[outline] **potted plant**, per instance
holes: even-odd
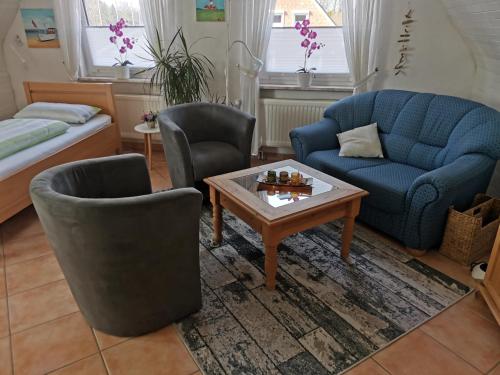
[[[152,62],[152,67],[146,69],[138,73],[149,72],[150,76],[150,91],[158,88],[165,101],[167,106],[192,102],[201,101],[203,96],[208,97],[210,92],[209,87],[209,79],[213,78],[214,64],[203,54],[196,52],[192,52],[192,48],[200,39],[189,46],[180,27],[165,50],[162,44],[158,30],[156,30],[156,41],[147,41],[146,46],[146,50],[151,57],[148,61]]]
[[[316,40],[318,35],[315,31],[310,28],[310,22],[307,18],[301,22],[297,22],[295,25],[295,29],[299,31],[300,35],[305,38],[301,43],[301,47],[305,49],[304,54],[304,65],[297,70],[298,75],[297,75],[299,87],[303,88],[307,88],[311,86],[313,76],[312,72],[316,70],[316,68],[308,68],[308,62],[314,52],[318,51],[326,45]]]
[[[134,65],[127,59],[128,51],[133,49],[136,42],[134,38],[125,37],[123,29],[126,27],[126,21],[122,18],[115,24],[110,24],[109,29],[113,34],[109,37],[109,41],[116,46],[118,53],[118,57],[114,59],[118,62],[113,65],[115,68],[115,78],[120,79],[130,79],[130,72],[129,65]]]
[[[159,113],[151,111],[148,113],[144,113],[142,117],[142,121],[147,124],[148,128],[152,129],[156,128],[156,126],[158,114]]]

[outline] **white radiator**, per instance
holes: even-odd
[[[319,121],[323,116],[324,111],[333,101],[294,100],[274,99],[261,99],[261,113],[259,120],[265,122],[259,126],[264,132],[262,138],[263,146],[272,147],[291,147],[289,134],[292,129],[310,124]]]
[[[144,112],[155,111],[159,111],[164,108],[164,104],[162,98],[158,96],[138,95],[115,94],[115,102],[117,110],[117,116],[122,138],[126,140],[135,139],[142,140],[143,136],[134,131],[134,126],[142,122],[141,117]],[[152,137],[157,141],[161,138],[156,134]]]

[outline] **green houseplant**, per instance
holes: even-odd
[[[179,28],[166,49],[162,47],[161,38],[157,29],[155,42],[147,40],[146,50],[150,56],[153,66],[142,71],[151,74],[149,82],[150,91],[158,88],[167,105],[173,105],[192,102],[201,101],[202,97],[209,95],[209,80],[214,78],[214,64],[205,56],[198,52],[192,52],[192,48],[196,42],[189,46],[181,28]]]

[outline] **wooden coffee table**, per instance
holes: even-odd
[[[214,244],[220,244],[222,240],[222,207],[227,209],[244,221],[262,236],[265,249],[265,262],[266,286],[270,289],[275,289],[277,266],[277,248],[279,244],[285,237],[340,218],[344,218],[344,224],[341,255],[344,260],[350,262],[349,252],[352,239],[355,219],[359,212],[361,199],[368,194],[367,192],[293,160],[287,160],[209,178],[204,180],[210,187],[210,198],[213,208]],[[257,178],[260,174],[264,174],[269,170],[274,170],[278,172],[285,170],[289,172],[298,171],[306,177],[313,177],[313,186],[311,194],[304,193],[259,191]]]

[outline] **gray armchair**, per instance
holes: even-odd
[[[144,156],[135,154],[80,161],[55,167],[36,176],[31,183],[31,195],[35,208],[80,310],[91,326],[103,332],[117,336],[136,336],[159,329],[201,308],[201,294],[199,260],[199,221],[202,197],[197,190],[190,188],[152,194],[150,180]]]
[[[228,106],[208,103],[192,103],[175,106],[164,110],[159,117],[159,122],[164,150],[172,183],[175,188],[194,186],[205,178],[250,167],[251,145],[255,122],[255,118],[243,112]]]

